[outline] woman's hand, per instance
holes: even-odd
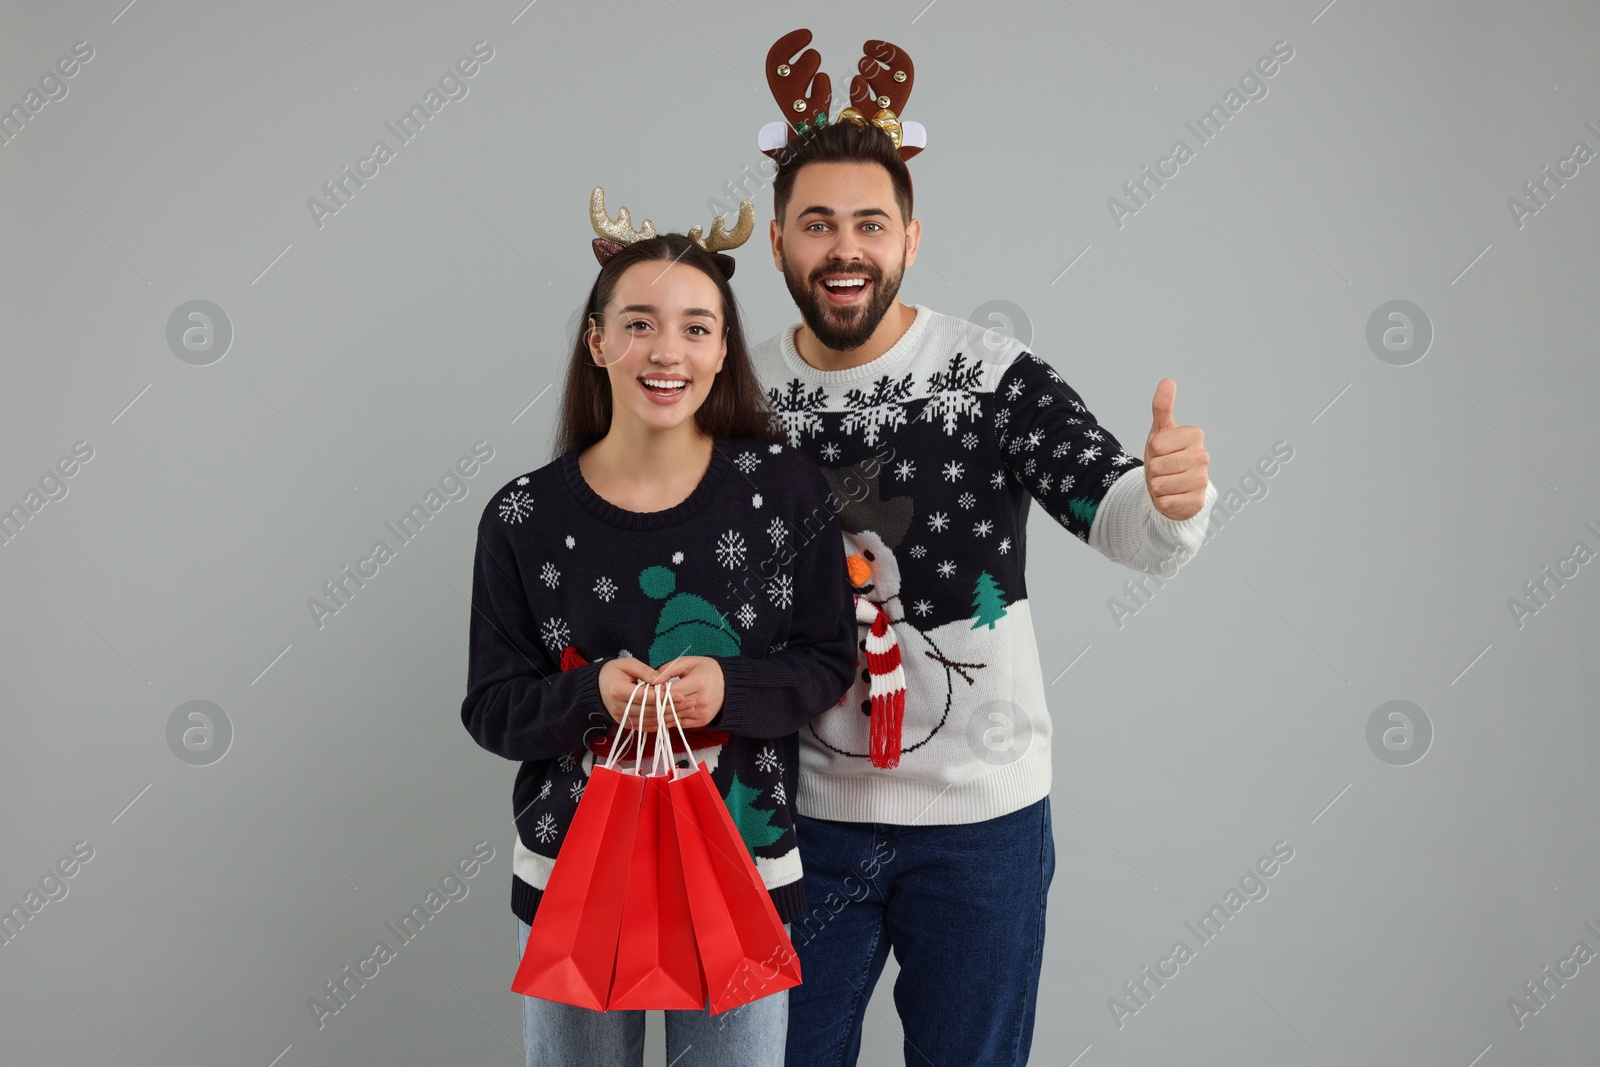
[[[680,723],[685,728],[706,726],[721,711],[724,700],[724,676],[718,660],[714,657],[698,656],[684,656],[673,659],[647,680],[665,685],[671,679],[670,695]],[[654,716],[654,699],[646,719],[647,729],[655,729],[656,725],[650,725]]]
[[[658,671],[641,661],[627,656],[602,663],[598,683],[601,698],[613,720],[620,723],[627,708],[627,726],[649,734],[660,728],[653,684],[636,687],[639,682],[666,684],[670,678],[672,703],[680,724],[686,729],[706,725],[721,711],[724,698],[724,680],[719,661],[712,657],[686,656],[672,660]],[[630,694],[633,706],[628,709]]]
[[[629,656],[603,662],[599,673],[598,688],[606,709],[614,720],[620,723],[632,695],[632,708],[627,710],[629,728],[638,729],[641,709],[648,722],[653,716],[653,705],[649,698],[649,687],[640,686],[636,694],[634,690],[637,682],[650,680],[657,671],[645,663]]]

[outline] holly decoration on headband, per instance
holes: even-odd
[[[809,124],[807,120],[802,120],[792,126],[795,132],[801,135],[821,129],[828,124],[828,116],[824,110],[816,114]]]

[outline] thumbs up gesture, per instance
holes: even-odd
[[[1199,427],[1176,424],[1172,415],[1177,383],[1169,378],[1164,378],[1158,383],[1152,403],[1152,426],[1145,445],[1143,467],[1148,491],[1155,509],[1168,518],[1180,521],[1194,516],[1202,508],[1208,480],[1209,456],[1203,446],[1203,432]]]

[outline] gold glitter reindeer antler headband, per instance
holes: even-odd
[[[591,242],[596,258],[602,266],[615,254],[630,244],[656,237],[657,233],[649,219],[644,220],[638,229],[634,228],[629,210],[619,206],[616,220],[611,219],[605,206],[603,187],[596,186],[591,194],[590,209],[591,222],[598,236]],[[685,237],[710,254],[727,278],[732,278],[736,262],[724,252],[739,247],[754,233],[754,202],[746,198],[740,202],[738,221],[731,232],[720,215],[713,220],[709,235],[705,235],[701,225],[692,226]]]
[[[769,51],[765,68],[769,87],[787,120],[765,124],[758,135],[758,148],[771,158],[780,159],[789,144],[829,124],[827,109],[831,101],[831,83],[827,74],[819,71],[821,56],[815,49],[806,47],[813,38],[810,29],[800,28],[782,36]],[[836,120],[877,126],[889,136],[904,162],[919,153],[926,145],[926,130],[920,123],[904,121],[899,117],[911,92],[915,76],[913,63],[903,49],[882,40],[867,40],[850,86],[851,105],[842,110]]]

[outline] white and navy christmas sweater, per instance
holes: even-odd
[[[905,708],[894,739],[899,761],[874,760],[869,673],[860,669],[841,702],[802,728],[798,811],[809,817],[906,825],[971,823],[1007,814],[1047,796],[1051,784],[1050,721],[1024,574],[1027,510],[1036,501],[1059,525],[1118,564],[1168,576],[1199,549],[1217,490],[1208,482],[1202,510],[1186,521],[1171,520],[1153,509],[1139,457],[1125,450],[1056,371],[1017,342],[915,304],[915,320],[888,352],[858,367],[823,372],[805,362],[794,347],[795,325],[752,350],[758,373],[791,443],[817,461],[844,505],[840,518],[848,552],[864,560],[871,577],[855,591],[883,611],[903,673]],[[866,650],[883,646],[862,622],[862,668],[871,666]]]
[[[707,726],[685,731],[696,761],[705,761],[784,923],[805,911],[801,864],[793,827],[798,761],[797,731],[813,716],[837,703],[855,668],[858,641],[838,520],[817,526],[830,489],[813,463],[793,448],[747,437],[716,438],[710,465],[694,492],[673,508],[640,514],[617,507],[595,493],[580,473],[577,445],[544,467],[513,479],[492,497],[480,518],[473,577],[467,691],[460,715],[479,746],[521,764],[514,786],[513,912],[530,924],[595,760],[608,752],[618,728],[599,696],[598,675],[605,660],[631,656],[658,668],[679,655],[714,656],[725,678],[724,707]]]

